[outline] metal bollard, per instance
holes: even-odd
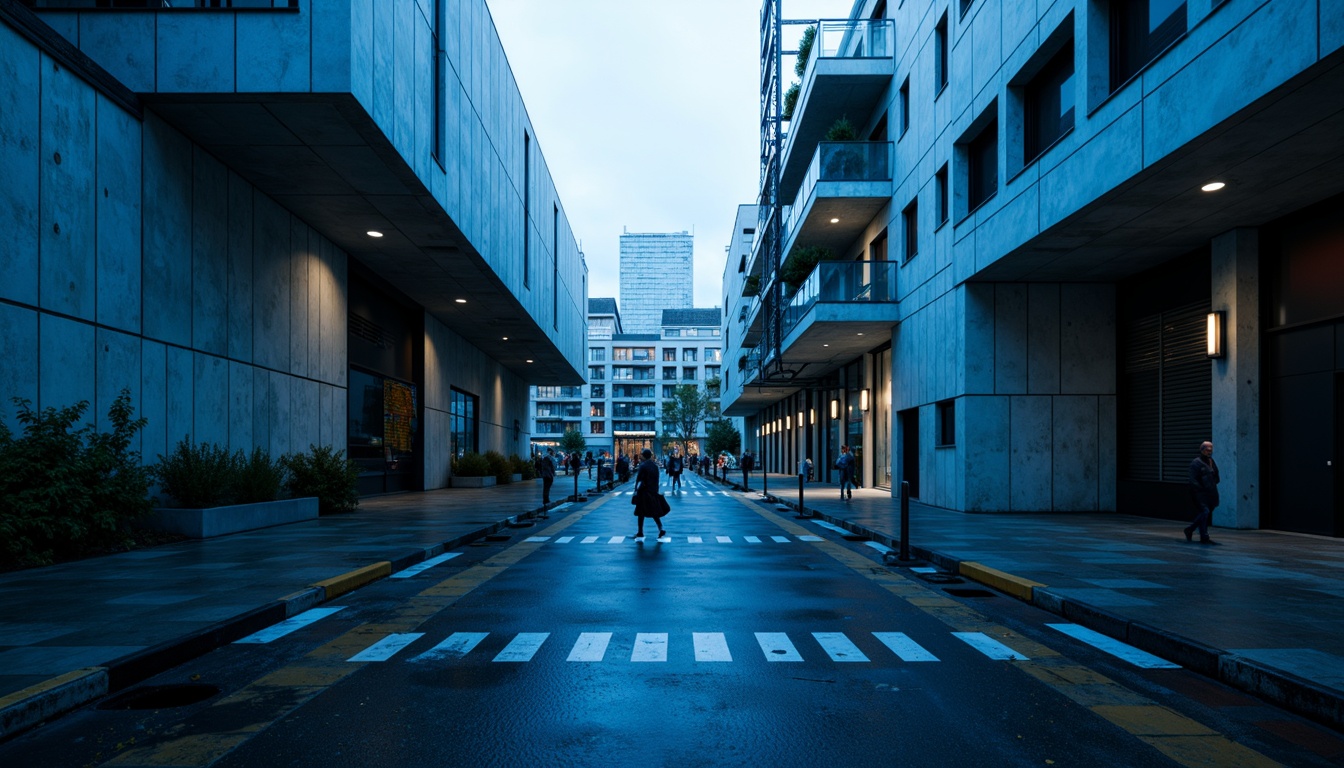
[[[900,560],[905,563],[911,560],[909,552],[909,503],[910,485],[908,481],[901,481],[900,493],[901,524],[900,539]]]

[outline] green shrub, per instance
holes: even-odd
[[[159,455],[157,463],[150,468],[150,473],[159,483],[164,493],[171,497],[177,507],[192,509],[213,507],[233,503],[234,491],[234,457],[223,447],[208,443],[195,444],[185,436],[167,456]]]
[[[796,289],[802,284],[816,267],[819,262],[832,260],[836,257],[833,252],[826,248],[817,246],[806,246],[796,249],[790,253],[781,266],[779,274],[781,281]]]
[[[523,459],[516,454],[510,454],[509,461],[513,474],[518,474],[522,476],[522,480],[526,481],[535,479],[536,475],[535,467],[534,463]]]
[[[796,107],[800,93],[800,84],[795,81],[783,95],[782,118],[789,121],[792,117]]]
[[[484,455],[474,452],[468,452],[451,462],[451,475],[458,477],[486,477],[492,475],[491,466]]]
[[[758,295],[760,291],[760,276],[756,275],[749,275],[744,281],[742,292],[742,297],[753,297]]]
[[[131,449],[132,440],[147,422],[144,418],[134,419],[129,390],[122,390],[108,411],[112,432],[99,432],[93,424],[76,427],[89,407],[87,400],[71,406],[35,411],[26,399],[15,398],[22,435],[16,436],[0,419],[0,563],[21,567],[51,563],[56,558],[78,556],[99,547],[124,546],[129,539],[129,524],[152,511],[149,473],[141,466],[139,452]]]
[[[815,43],[817,28],[815,25],[809,25],[803,32],[799,42],[797,58],[795,64],[795,73],[801,78],[805,74],[808,61],[810,57],[810,53]]]
[[[511,481],[513,472],[509,461],[500,452],[491,450],[484,454],[489,466],[489,472],[487,476],[494,476],[498,485],[508,484]]]
[[[273,460],[268,451],[256,446],[250,455],[246,455],[240,450],[235,453],[233,459],[233,502],[238,504],[257,503],[278,499],[284,486],[287,473],[283,460]]]
[[[830,128],[825,136],[824,140],[829,142],[852,141],[856,140],[857,136],[856,130],[852,123],[848,120],[846,115],[836,120]]]
[[[343,450],[336,450],[329,446],[310,445],[308,453],[287,454],[280,461],[289,474],[285,487],[292,497],[317,497],[319,501],[319,512],[323,514],[352,511],[358,507],[357,479],[360,473],[358,465],[345,457]]]

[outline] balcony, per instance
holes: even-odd
[[[882,208],[890,202],[893,192],[892,169],[893,144],[889,142],[822,142],[817,147],[807,168],[796,198],[786,210],[783,226],[783,254],[787,255],[797,245],[802,244],[825,247],[836,253],[844,253]]]
[[[880,100],[895,73],[894,27],[891,19],[821,20],[802,83],[798,101],[791,120],[784,149],[781,177],[781,196],[786,199],[795,194],[805,173],[805,162],[836,120],[846,115],[855,124],[863,124]]]

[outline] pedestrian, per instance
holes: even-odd
[[[754,468],[754,458],[749,450],[745,450],[742,455],[739,463],[741,467],[743,475],[743,491],[749,491],[749,474]]]
[[[1212,513],[1220,501],[1217,486],[1220,481],[1219,470],[1212,456],[1213,444],[1206,440],[1200,445],[1199,454],[1191,461],[1188,477],[1188,486],[1196,514],[1194,521],[1183,530],[1187,541],[1192,541],[1193,532],[1198,529],[1200,536],[1200,543],[1211,545],[1218,544],[1208,537],[1208,527],[1212,521]]]
[[[539,456],[536,463],[537,473],[542,480],[543,487],[542,491],[543,501],[542,517],[548,517],[547,508],[550,503],[550,491],[556,476],[556,467],[553,458],[553,449],[547,448],[546,453]]]
[[[665,513],[663,506],[665,499],[658,493],[659,481],[659,469],[651,450],[646,448],[642,452],[643,461],[637,469],[635,490],[631,501],[635,505],[634,514],[638,519],[638,530],[635,538],[643,538],[645,518],[653,518],[658,527],[658,534],[660,538],[667,535],[661,520]]]
[[[570,454],[568,466],[573,472],[576,477],[582,469],[582,458],[576,450]]]
[[[673,491],[679,491],[681,486],[681,475],[683,468],[682,460],[677,452],[674,450],[668,460],[666,470],[670,480],[670,486]]]
[[[594,459],[592,451],[587,451],[584,463],[587,469],[588,478],[592,480],[592,470],[594,463]]]
[[[841,455],[836,460],[835,467],[840,473],[840,496],[842,500],[851,499],[854,476],[855,461],[847,445],[841,445]]]
[[[621,483],[625,483],[629,480],[630,464],[628,457],[624,454],[620,454],[616,461],[615,469]]]

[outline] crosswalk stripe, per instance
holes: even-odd
[[[396,573],[391,574],[390,578],[396,578],[400,579],[409,578],[460,555],[460,552],[451,552],[434,557],[408,567]]]
[[[295,631],[344,609],[343,605],[314,608],[309,610],[245,637],[234,642],[240,644],[265,644],[285,636]]]
[[[800,541],[809,542],[819,542],[825,540],[821,537],[809,535],[804,535],[798,537]]]
[[[1025,656],[980,632],[953,632],[952,634],[989,658],[997,660],[1030,660]]]
[[[810,521],[819,526],[844,535],[851,533],[847,530],[831,523],[821,520],[814,520],[816,519]]]
[[[755,536],[745,536],[744,538],[746,542],[751,543],[761,543],[759,538]]]
[[[791,540],[786,537],[782,536],[771,536],[771,538],[774,542],[783,543],[790,543]]]
[[[702,492],[697,490],[694,493],[695,496],[702,496]]]
[[[767,661],[772,662],[803,662],[802,658],[788,637],[786,633],[768,633],[756,632],[755,637],[764,654]]]
[[[716,536],[717,543],[731,543],[731,537],[727,536]]]
[[[493,662],[529,662],[548,637],[550,633],[519,633],[509,644],[494,657]]]
[[[541,536],[534,536],[526,539],[525,542],[531,542],[540,543],[548,541],[551,537]]]
[[[635,643],[631,657],[631,662],[667,662],[668,633],[637,633]]]
[[[381,662],[389,659],[398,652],[421,637],[425,633],[394,633],[386,636],[359,653],[346,660],[350,662]]]
[[[1060,624],[1047,624],[1046,626],[1097,648],[1107,653],[1141,668],[1156,669],[1177,669],[1181,666],[1089,629],[1075,624],[1062,623]]]
[[[689,536],[688,539],[688,543],[693,543],[695,544],[702,543],[702,538],[699,536]]]
[[[912,567],[908,570],[912,571],[910,572],[927,574],[933,573],[937,573],[938,569],[934,567],[923,566],[919,567]]]
[[[938,658],[916,643],[903,633],[897,632],[873,632],[872,634],[881,642],[894,652],[898,657],[907,662],[937,662]]]
[[[813,632],[813,636],[833,661],[842,662],[867,662],[870,660],[843,633],[835,632]]]
[[[490,633],[456,632],[443,641],[427,651],[414,658],[413,661],[431,661],[446,658],[462,658],[472,651]]]
[[[625,536],[614,536],[610,538],[608,543],[615,544],[621,543],[625,540]]]
[[[559,544],[563,544],[571,542],[576,537],[572,536],[562,536],[564,537],[557,538],[555,543]]]
[[[692,634],[695,653],[696,662],[731,662],[732,658],[727,645],[725,635],[721,633],[701,633],[697,632]]]
[[[580,543],[585,544],[590,544],[595,542],[601,537],[595,536],[587,536],[582,539]]]
[[[612,635],[610,632],[597,632],[595,633],[582,633],[566,659],[570,662],[602,662]]]

